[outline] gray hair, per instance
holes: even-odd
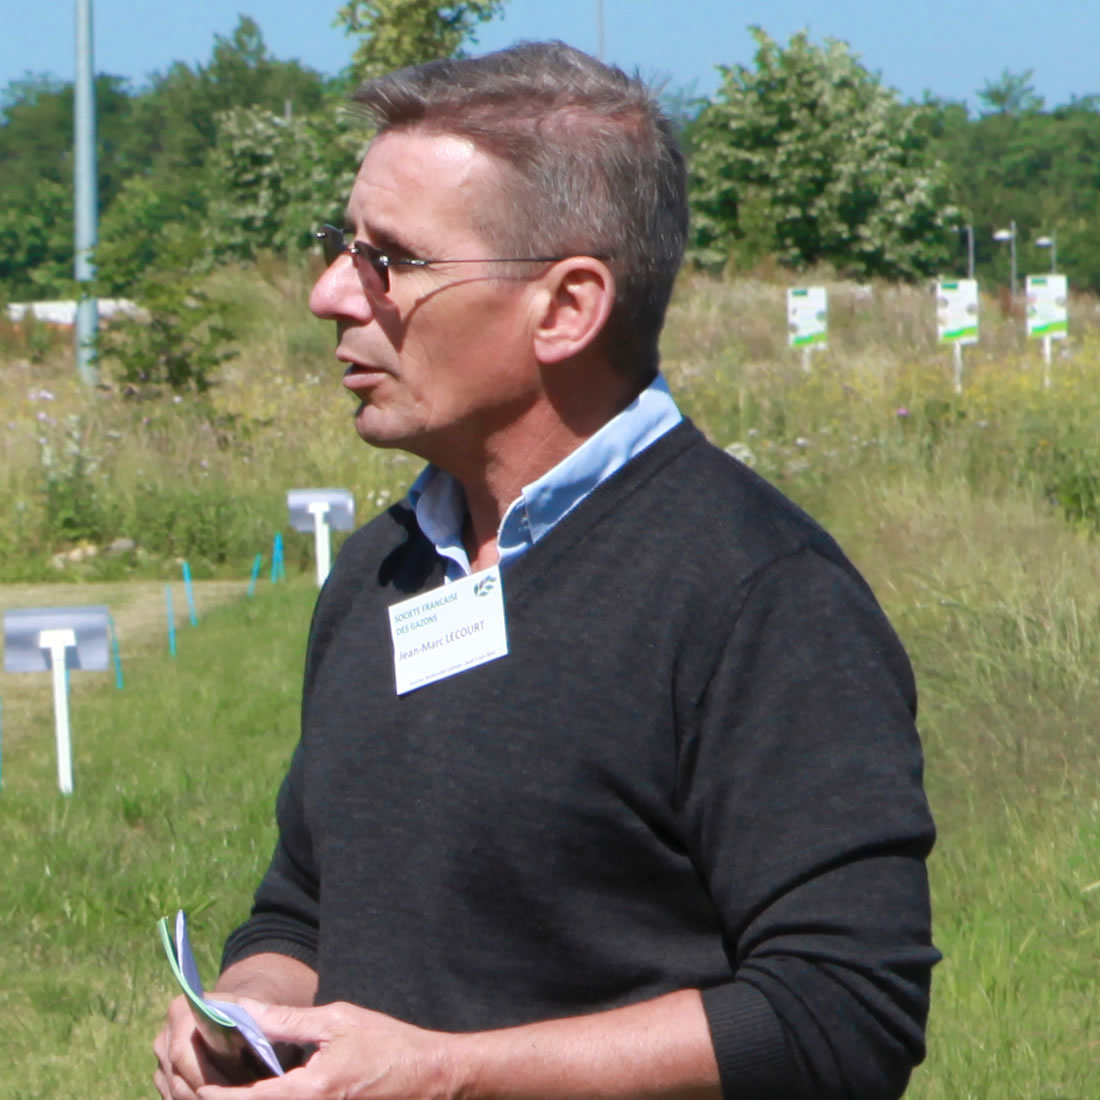
[[[382,131],[408,128],[465,137],[503,165],[501,189],[473,217],[488,242],[508,255],[591,255],[605,258],[616,279],[617,295],[603,338],[609,359],[643,388],[657,372],[659,336],[686,242],[688,218],[684,161],[671,124],[645,82],[560,42],[530,42],[478,57],[435,61],[400,70],[364,83],[352,96]]]

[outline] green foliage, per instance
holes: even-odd
[[[1067,272],[1073,288],[1100,290],[1100,99],[1083,98],[1049,111],[1040,111],[1025,82],[1022,87],[1004,87],[985,103],[1001,105],[997,109],[971,120],[964,105],[930,100],[927,105],[931,138],[937,153],[949,167],[954,195],[974,228],[979,278],[1006,286],[1009,276],[1009,249],[993,242],[993,232],[1015,219],[1018,233],[1018,261],[1021,272],[1048,270],[1050,255],[1032,244],[1039,235],[1057,235],[1059,268]]]
[[[131,393],[148,396],[163,388],[175,393],[191,392],[204,393],[216,382],[218,369],[236,353],[230,348],[233,335],[230,312],[223,303],[210,297],[186,272],[161,270],[150,274],[142,283],[138,302],[147,312],[147,318],[126,318],[100,328],[97,338],[97,356],[111,368],[112,376]]]
[[[209,187],[212,197],[204,230],[210,254],[217,260],[251,260],[264,249],[280,252],[303,251],[313,245],[312,232],[322,221],[342,221],[342,208],[362,155],[363,132],[333,113],[287,119],[258,108],[236,108],[220,116],[218,137],[209,162]]]
[[[107,222],[104,243],[98,254],[103,267],[99,283],[109,290],[135,299],[145,316],[120,318],[100,327],[96,337],[96,355],[128,393],[154,396],[161,388],[177,394],[187,392],[205,393],[216,381],[220,366],[234,356],[231,306],[210,296],[201,285],[204,255],[200,236],[186,227],[166,225],[159,220],[167,215],[162,195],[146,180],[128,182],[117,211]]]
[[[351,69],[357,79],[368,79],[398,68],[444,57],[460,56],[463,43],[476,40],[473,33],[477,25],[490,21],[500,13],[507,0],[466,0],[442,4],[437,0],[349,0],[338,10],[335,25],[360,39],[351,62]]]
[[[64,297],[73,285],[73,199],[71,186],[43,177],[0,206],[0,297],[18,300]]]
[[[86,445],[86,424],[79,415],[71,415],[67,419],[58,448],[44,437],[40,441],[40,459],[45,507],[46,533],[50,545],[85,541],[98,542],[105,533],[104,517],[99,491],[101,480],[97,475],[97,460]]]
[[[757,49],[754,67],[723,68],[724,84],[689,129],[695,152],[692,164],[693,258],[704,266],[748,265],[771,253],[793,268],[825,262],[844,274],[860,277],[914,278],[935,271],[946,258],[956,214],[949,201],[943,169],[931,155],[918,108],[904,106],[842,43],[830,39],[824,48],[813,45],[804,32],[795,34],[784,49],[759,28],[753,29]]]
[[[214,191],[205,160],[218,138],[219,118],[231,109],[254,110],[285,116],[319,111],[327,98],[324,78],[296,62],[272,58],[254,21],[242,15],[230,37],[216,36],[210,62],[193,67],[179,62],[151,78],[148,87],[134,92],[120,78],[102,75],[96,78],[96,96],[99,204],[107,247],[100,249],[101,285],[118,293],[134,282],[133,266],[138,258],[157,255],[163,233],[200,232]],[[46,76],[32,76],[8,85],[0,98],[0,296],[13,299],[70,296],[73,254],[72,174],[73,86]],[[130,240],[117,249],[118,230],[136,210],[140,216],[127,227]],[[116,259],[123,260],[121,271],[111,268]]]
[[[1043,108],[1043,99],[1036,94],[1032,81],[1034,70],[1016,73],[1006,69],[997,80],[988,80],[978,93],[978,97],[989,113],[1016,114],[1038,112]]]

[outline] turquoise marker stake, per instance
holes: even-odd
[[[247,593],[247,597],[253,597],[258,577],[262,564],[262,554],[257,554],[253,562],[249,586]]]
[[[118,641],[113,616],[108,615],[108,620],[110,629],[111,647],[116,679],[116,686],[121,691],[124,687],[123,673]]]
[[[272,559],[272,564],[270,573],[271,581],[274,582],[280,579],[285,579],[285,570],[283,548],[283,541],[281,533],[276,533],[274,537]]]
[[[166,599],[168,631],[168,635],[170,655],[174,658],[176,655],[176,639],[172,590],[170,585],[166,585],[165,591]]]
[[[198,622],[197,613],[194,599],[189,565],[187,561],[182,561],[182,572],[187,602],[189,610],[190,624],[195,627]]]

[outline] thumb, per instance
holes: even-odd
[[[238,1004],[247,1010],[268,1040],[274,1042],[310,1043],[319,1041],[323,1037],[319,1031],[320,1023],[318,1010],[313,1008],[270,1004],[242,997]]]

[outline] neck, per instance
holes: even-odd
[[[461,483],[466,497],[467,515],[463,536],[473,572],[490,566],[498,561],[497,534],[503,515],[525,487],[555,467],[636,398],[637,385],[615,373],[586,371],[571,384],[548,387],[523,415],[481,438],[478,452],[437,463]],[[595,384],[596,377],[604,382],[603,386]]]

